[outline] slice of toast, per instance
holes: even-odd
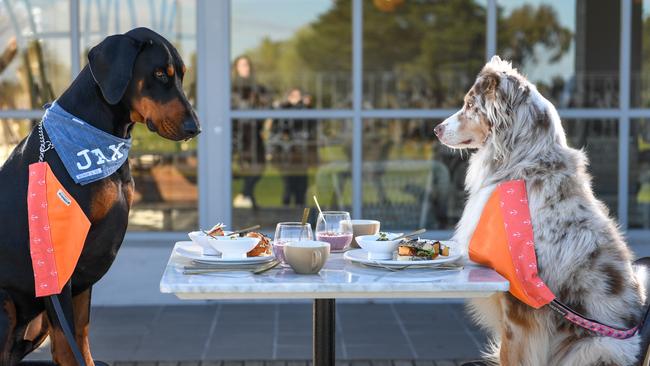
[[[439,255],[448,256],[449,254],[449,248],[438,241],[418,239],[413,239],[402,243],[398,248],[398,257],[425,259],[436,259]]]

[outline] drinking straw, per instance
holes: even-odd
[[[317,207],[318,210],[320,214],[323,218],[323,222],[327,225],[326,221],[320,206],[318,201],[316,195],[314,195],[313,198]]]
[[[301,222],[301,229],[300,238],[302,238],[306,223],[310,212],[310,208],[306,207],[303,211],[303,214]]]

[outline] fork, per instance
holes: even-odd
[[[412,264],[399,267],[391,267],[383,265],[377,262],[373,262],[372,264],[359,263],[367,267],[376,268],[380,268],[388,270],[393,272],[397,272],[409,268],[419,268],[424,269],[428,268],[438,270],[460,270],[464,268],[462,265],[444,265],[432,266]]]
[[[184,267],[183,274],[188,275],[194,275],[211,273],[218,272],[224,272],[239,271],[244,270],[249,271],[254,274],[261,274],[275,267],[281,263],[277,260],[274,260],[267,263],[265,263],[256,267],[227,267],[211,268],[208,266],[188,266]]]

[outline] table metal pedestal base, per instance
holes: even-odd
[[[313,303],[313,366],[335,366],[335,360],[335,299],[315,299]]]

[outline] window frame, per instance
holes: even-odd
[[[203,126],[203,132],[198,139],[199,226],[207,227],[218,218],[228,224],[232,221],[232,165],[231,129],[233,119],[282,118],[319,119],[350,119],[353,124],[352,177],[353,196],[352,218],[362,218],[362,162],[363,120],[368,119],[380,120],[384,119],[443,118],[453,114],[456,110],[444,109],[380,109],[366,110],[362,109],[363,45],[363,0],[351,0],[352,14],[352,107],[347,109],[287,110],[232,110],[230,103],[230,80],[231,0],[223,1],[196,0],[197,38],[197,88],[198,114]],[[631,38],[632,0],[620,0],[621,11],[619,89],[619,102],[617,108],[572,108],[558,110],[561,118],[596,119],[611,118],[618,119],[618,199],[617,214],[619,222],[631,242],[639,242],[650,236],[650,229],[628,229],[629,162],[630,124],[633,118],[650,118],[650,108],[631,108]],[[80,0],[69,0],[71,54],[71,75],[76,76],[80,70]],[[497,51],[497,10],[498,0],[487,0],[486,25],[486,62]],[[184,237],[184,233],[172,232],[128,232],[126,240],[136,242],[171,241]],[[43,112],[39,110],[0,110],[0,118],[39,119]],[[452,234],[451,230],[428,232],[431,236],[448,237]]]

